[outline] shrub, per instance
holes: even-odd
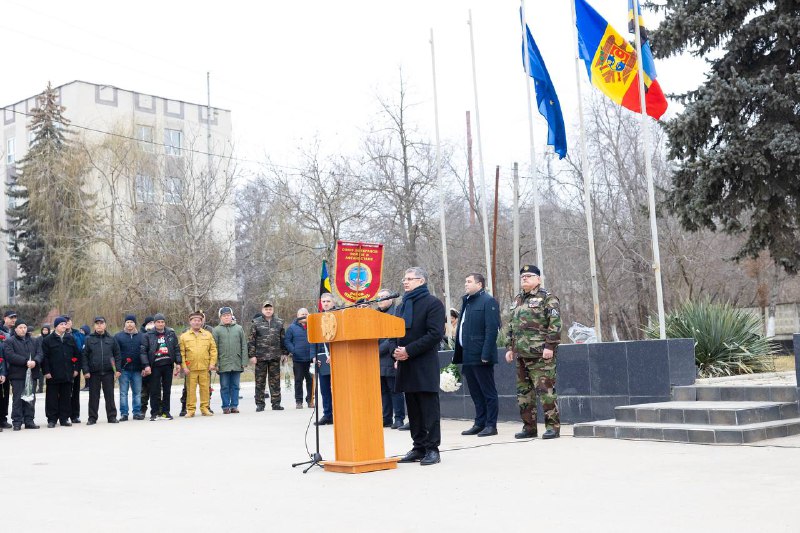
[[[697,370],[700,377],[712,377],[773,371],[774,367],[772,355],[778,348],[777,344],[761,334],[761,323],[758,317],[745,310],[736,308],[728,304],[712,303],[706,300],[699,302],[687,302],[666,316],[666,338],[694,338]],[[650,326],[643,328],[647,336],[655,339],[659,338],[658,320],[651,320]]]

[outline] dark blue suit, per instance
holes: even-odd
[[[496,342],[500,324],[499,303],[483,289],[474,295],[465,295],[462,299],[462,307],[455,333],[456,341],[453,362],[462,365],[462,374],[466,381],[475,407],[475,427],[496,426],[498,414],[498,397],[494,377],[494,366],[497,362],[497,349]]]

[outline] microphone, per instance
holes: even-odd
[[[399,293],[395,292],[384,297],[377,299],[371,301],[366,303],[375,303],[393,299],[397,298],[401,295]]]

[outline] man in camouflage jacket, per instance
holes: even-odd
[[[556,379],[556,357],[557,347],[560,342],[561,324],[559,299],[542,287],[539,268],[533,265],[524,265],[520,272],[522,292],[517,295],[512,306],[508,330],[506,359],[510,364],[516,357],[517,373],[517,396],[524,430],[514,435],[517,439],[537,437],[537,396],[541,402],[545,418],[546,432],[542,435],[543,439],[558,438],[560,430],[560,422],[555,389]]]
[[[270,396],[273,410],[284,410],[281,405],[280,376],[280,368],[281,362],[287,359],[288,353],[284,345],[284,322],[279,318],[275,317],[273,304],[269,301],[265,301],[262,307],[262,315],[254,319],[251,325],[248,343],[248,353],[251,363],[255,364],[255,383],[256,387],[255,400],[258,412],[265,410],[265,387],[268,382]]]

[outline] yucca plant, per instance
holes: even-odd
[[[760,319],[748,311],[725,304],[713,303],[706,300],[698,302],[687,302],[666,316],[666,338],[694,338],[697,370],[700,377],[713,377],[774,371],[773,354],[779,348],[772,340],[762,336]],[[654,318],[644,330],[647,336],[654,339],[659,338],[658,320]]]

